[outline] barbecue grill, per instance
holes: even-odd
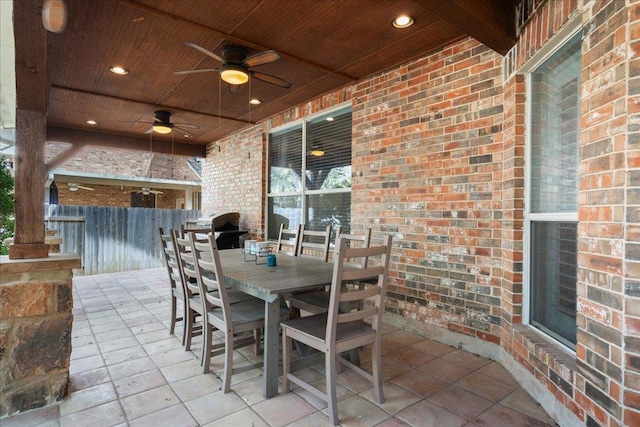
[[[217,243],[218,249],[225,249],[240,248],[240,236],[247,233],[248,231],[239,229],[240,215],[238,212],[226,212],[228,213],[206,215],[195,220],[187,222],[187,228],[183,231],[196,231],[204,233],[213,232]]]

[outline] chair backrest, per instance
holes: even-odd
[[[328,224],[324,231],[316,231],[303,229],[301,232],[297,256],[304,257],[311,257],[320,259],[327,263],[328,259],[331,233],[332,226]]]
[[[176,254],[180,272],[184,284],[185,294],[189,298],[200,293],[200,291],[197,282],[197,273],[195,269],[195,262],[193,256],[192,245],[191,240],[187,237],[181,237],[179,230],[172,230],[172,240],[177,252]]]
[[[230,306],[227,295],[227,288],[223,274],[218,251],[217,243],[213,234],[209,233],[206,241],[198,241],[194,232],[190,232],[188,237],[191,242],[194,256],[197,281],[200,288],[200,292],[202,303],[206,312],[208,312],[215,308],[221,308],[223,313],[224,324],[232,322]],[[221,324],[215,324],[219,329]]]
[[[171,234],[165,234],[163,229],[161,226],[159,229],[161,240],[162,249],[164,262],[167,269],[170,285],[172,289],[177,288],[184,292],[182,279],[176,255],[175,248],[173,244]]]
[[[349,248],[367,248],[370,246],[371,234],[371,228],[366,228],[364,235],[357,234],[345,233],[341,233],[339,228],[336,234],[336,241],[335,245],[336,251],[339,246],[339,239],[346,240],[346,247]],[[365,268],[367,265],[367,257],[362,257],[355,260],[348,260],[345,262],[352,266],[358,266],[361,268]]]
[[[284,224],[281,224],[278,239],[277,247],[276,251],[279,253],[283,253],[289,255],[296,256],[298,252],[299,248],[299,242],[301,233],[304,228],[304,224],[299,224],[296,228],[290,229],[285,228]]]
[[[363,320],[372,316],[371,328],[379,335],[381,331],[383,306],[392,244],[392,236],[387,234],[382,245],[365,248],[347,248],[347,239],[338,239],[336,250],[327,323],[326,343],[335,343],[337,324],[346,323]],[[372,278],[378,278],[366,288],[347,291],[340,285],[344,282],[358,282]],[[351,267],[347,264],[346,260],[359,258],[366,257],[368,261],[365,268]],[[357,308],[351,311],[339,312],[340,304],[349,304]],[[364,304],[365,299],[369,300],[373,304]],[[378,262],[370,262],[373,258]]]

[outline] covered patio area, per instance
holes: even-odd
[[[165,268],[73,278],[74,312],[70,374],[70,397],[61,403],[3,419],[2,426],[98,426],[103,425],[166,426],[311,426],[330,425],[324,410],[326,405],[302,389],[267,400],[262,397],[262,372],[258,369],[233,376],[231,393],[223,394],[218,376],[223,366],[222,355],[212,359],[212,373],[203,374],[199,363],[200,339],[196,340],[191,351],[184,351],[177,337],[169,335],[169,290]],[[375,402],[369,384],[348,371],[338,377],[338,392],[341,426],[426,426],[543,426],[556,424],[499,363],[388,325],[383,330],[383,360],[386,402],[380,405]],[[235,364],[250,363],[256,356],[251,352],[236,351]],[[323,382],[322,367],[308,368],[307,376]],[[363,366],[369,366],[370,353],[364,351],[361,360]]]

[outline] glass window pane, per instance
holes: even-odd
[[[306,228],[312,230],[321,230],[325,229],[327,225],[331,225],[334,230],[338,227],[342,227],[342,232],[350,232],[350,215],[351,193],[347,192],[341,192],[339,193],[334,193],[316,194],[307,196],[307,219]]]
[[[286,228],[293,228],[303,222],[302,217],[302,196],[278,196],[278,197],[268,197],[268,220],[267,240],[277,240],[280,226],[283,222]]]
[[[577,223],[531,222],[531,287],[532,291],[531,300],[531,322],[575,350],[576,336],[576,294],[577,272]]]
[[[551,57],[531,74],[531,115],[531,213],[577,212],[578,176],[579,86],[580,68],[580,47],[581,39],[578,35],[562,49]]]
[[[309,122],[307,128],[306,179],[306,190],[312,190],[346,188],[351,188],[351,135],[352,129],[351,108],[319,117]]]
[[[269,135],[269,193],[298,192],[302,191],[302,128],[300,127]]]

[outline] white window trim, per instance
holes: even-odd
[[[523,284],[522,289],[523,295],[522,318],[523,324],[569,353],[575,355],[575,350],[531,324],[531,296],[531,286],[530,282],[531,276],[530,265],[531,255],[531,221],[541,222],[545,221],[552,222],[578,222],[578,212],[564,213],[531,213],[530,209],[531,191],[531,173],[530,160],[532,155],[531,124],[531,108],[532,92],[531,75],[540,65],[560,49],[582,29],[581,15],[579,14],[573,18],[535,54],[531,57],[521,69],[519,74],[525,74],[526,99],[525,108],[525,200],[523,243]]]
[[[324,110],[315,114],[307,116],[297,120],[275,128],[270,129],[267,134],[267,147],[266,151],[267,167],[264,192],[266,196],[266,202],[264,208],[265,225],[263,238],[266,240],[269,227],[269,198],[285,196],[301,196],[301,211],[305,214],[307,206],[306,196],[316,194],[345,193],[350,193],[352,188],[344,189],[314,190],[305,190],[303,187],[301,191],[295,192],[272,193],[268,191],[270,182],[269,160],[270,156],[268,138],[271,134],[283,132],[299,127],[302,129],[302,169],[306,172],[306,162],[307,156],[303,154],[307,152],[306,129],[306,124],[314,120],[319,117],[329,115],[335,112],[350,108],[353,117],[353,105],[351,101],[347,101],[336,106]]]

